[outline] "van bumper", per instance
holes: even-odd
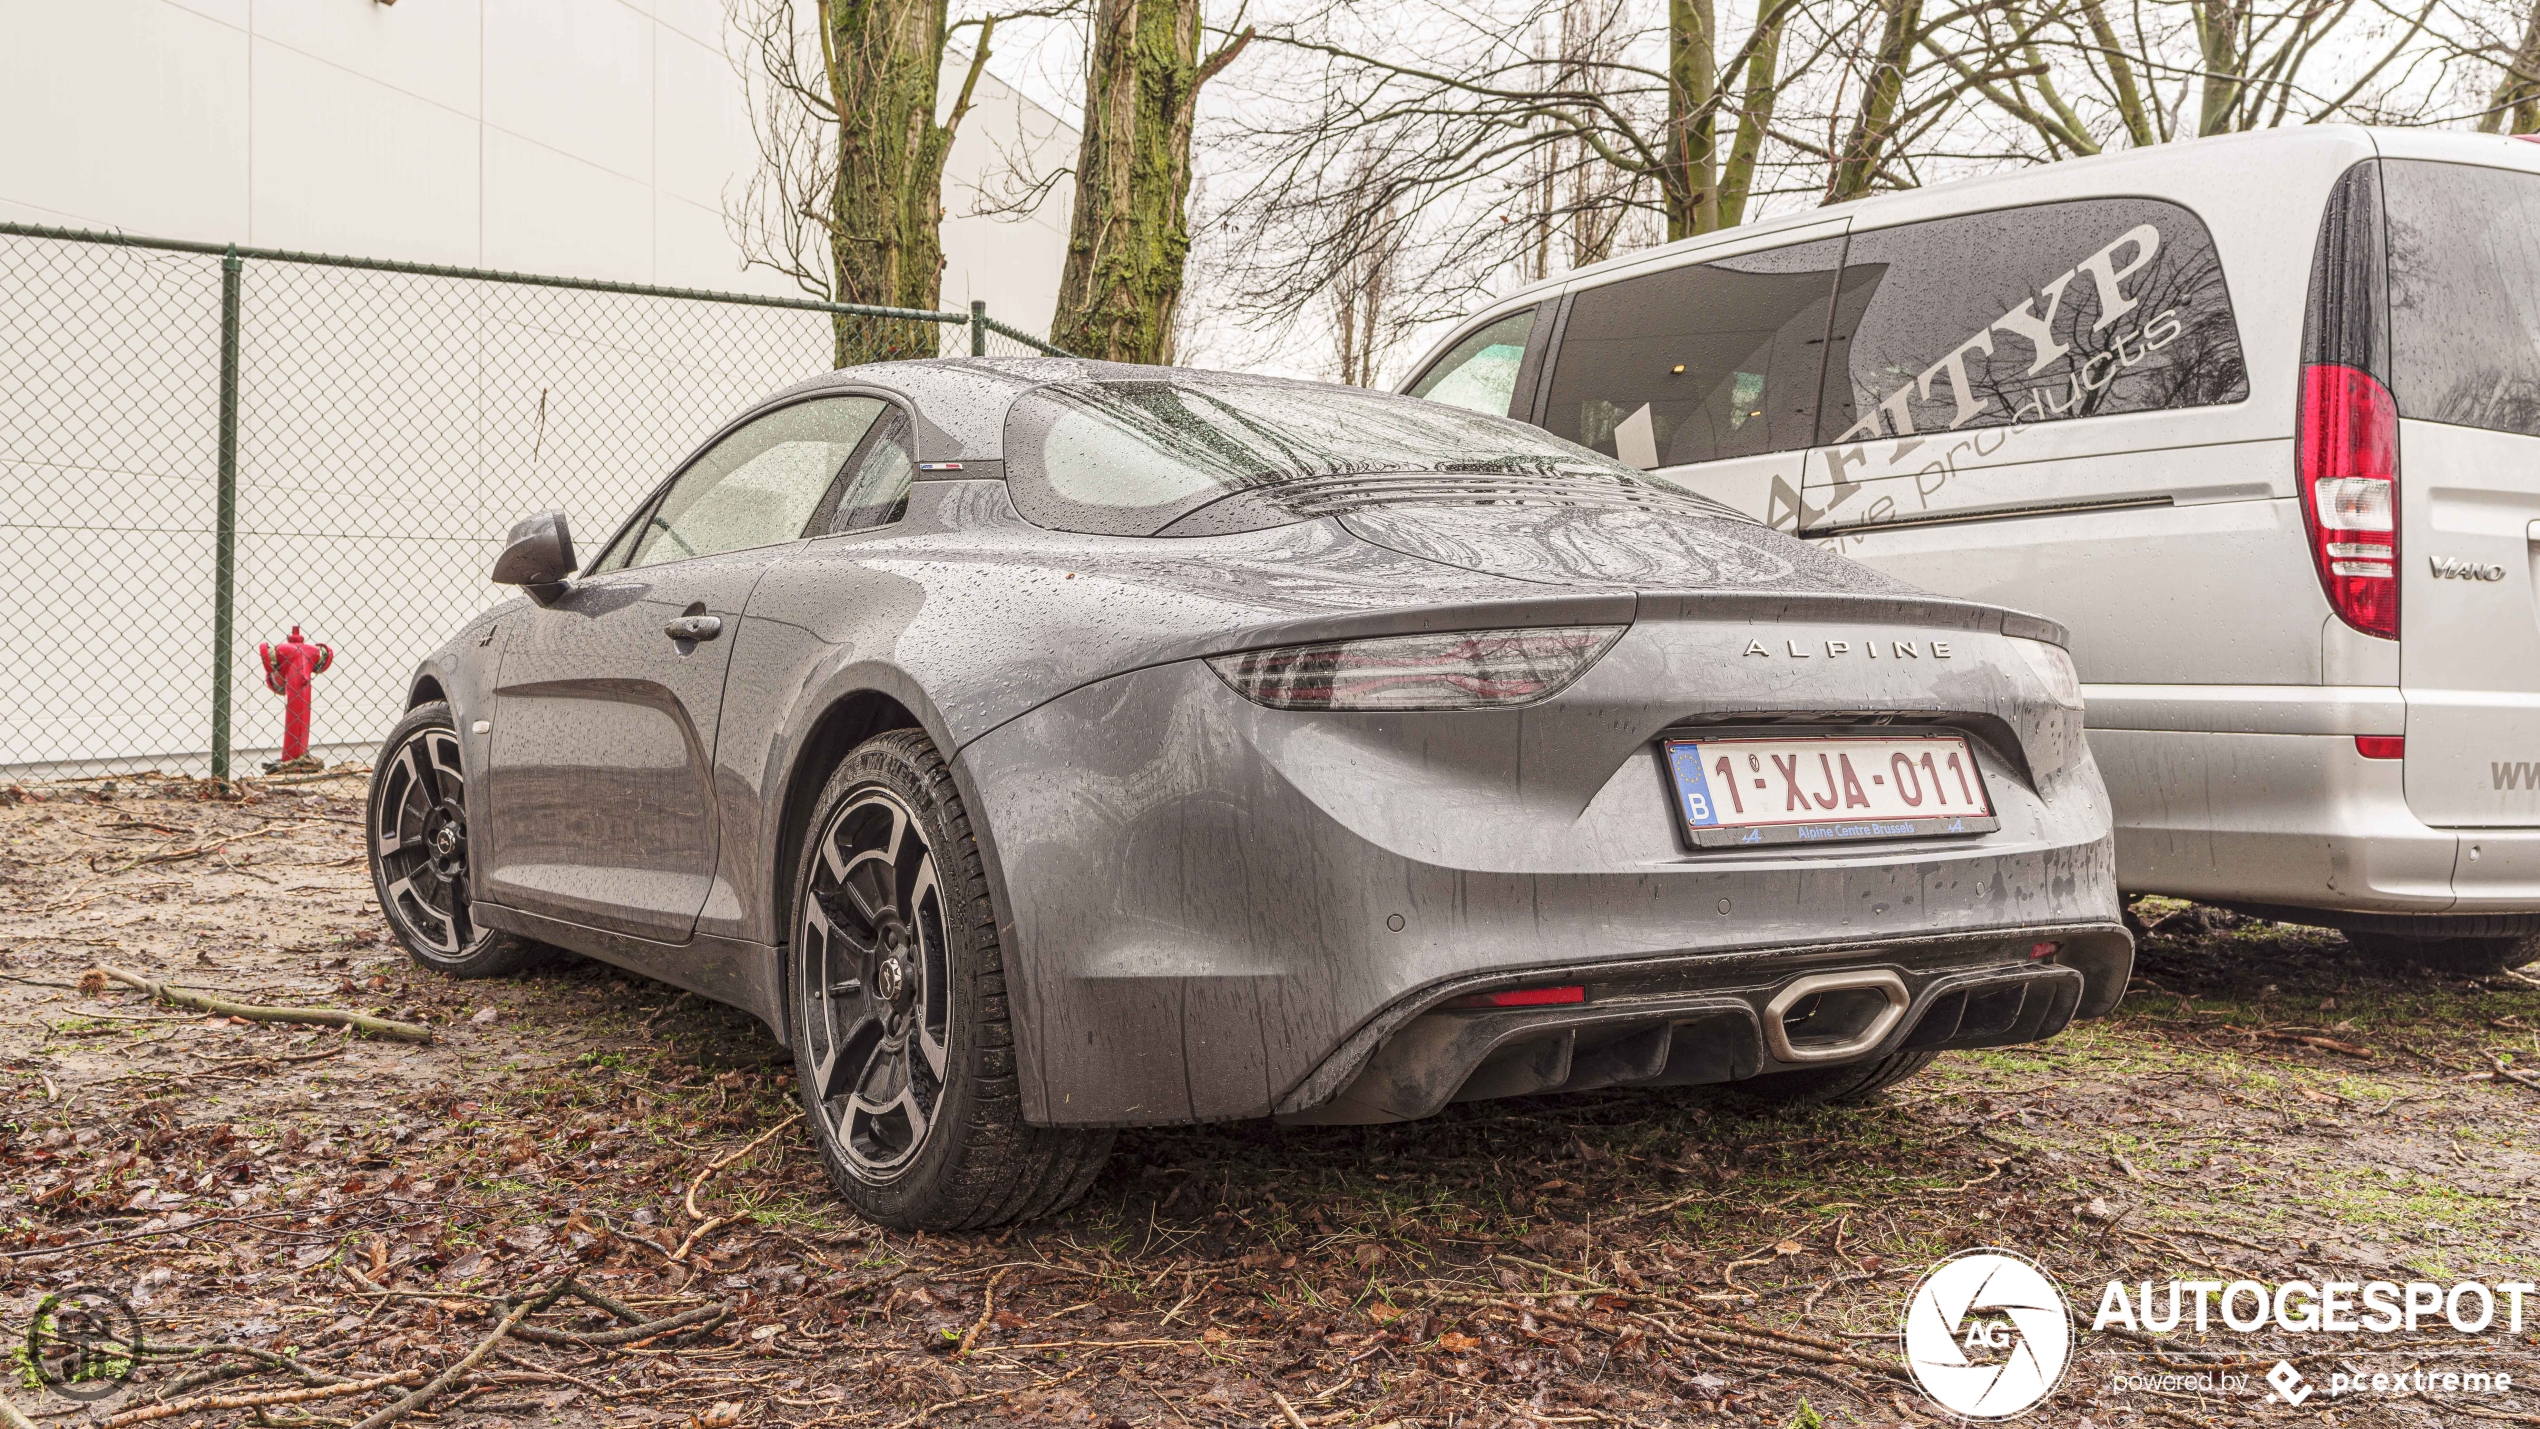
[[[2087,735],[2115,805],[2117,880],[2125,893],[2158,893],[2212,902],[2389,914],[2540,913],[2540,829],[2451,830],[2427,826],[2406,806],[2400,761],[2365,759],[2349,734],[2299,734],[2091,728]]]

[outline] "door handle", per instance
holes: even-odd
[[[665,633],[675,641],[702,641],[716,639],[722,633],[723,623],[720,617],[708,615],[694,615],[672,619],[665,627]]]

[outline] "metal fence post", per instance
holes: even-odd
[[[983,357],[987,355],[987,332],[984,300],[973,299],[970,304],[972,319],[970,324],[972,356]]]
[[[211,767],[214,779],[227,780],[231,771],[232,653],[235,612],[237,472],[242,261],[233,246],[224,254],[222,266],[221,359],[217,447],[217,490],[215,524],[214,658],[212,696]]]

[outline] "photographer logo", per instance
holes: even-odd
[[[132,1306],[112,1291],[83,1285],[49,1295],[38,1307],[27,1330],[22,1363],[50,1392],[76,1401],[91,1402],[113,1397],[132,1377],[139,1357],[142,1328]]]
[[[1937,1265],[1917,1285],[1908,1303],[1904,1340],[1908,1369],[1925,1395],[1944,1410],[1969,1419],[2001,1420],[2019,1417],[2046,1399],[2063,1377],[2073,1348],[2070,1314],[2062,1292],[2037,1265],[2011,1252],[1988,1248],[1963,1252]]]

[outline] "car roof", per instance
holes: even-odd
[[[733,427],[770,408],[824,393],[871,392],[898,398],[914,414],[921,460],[1001,461],[1005,415],[1017,397],[1039,386],[1114,381],[1175,381],[1220,386],[1231,383],[1339,390],[1337,384],[1202,368],[1153,366],[1068,357],[918,359],[864,364],[824,372],[778,392],[734,421]],[[1346,388],[1361,397],[1391,398],[1387,390]]]

